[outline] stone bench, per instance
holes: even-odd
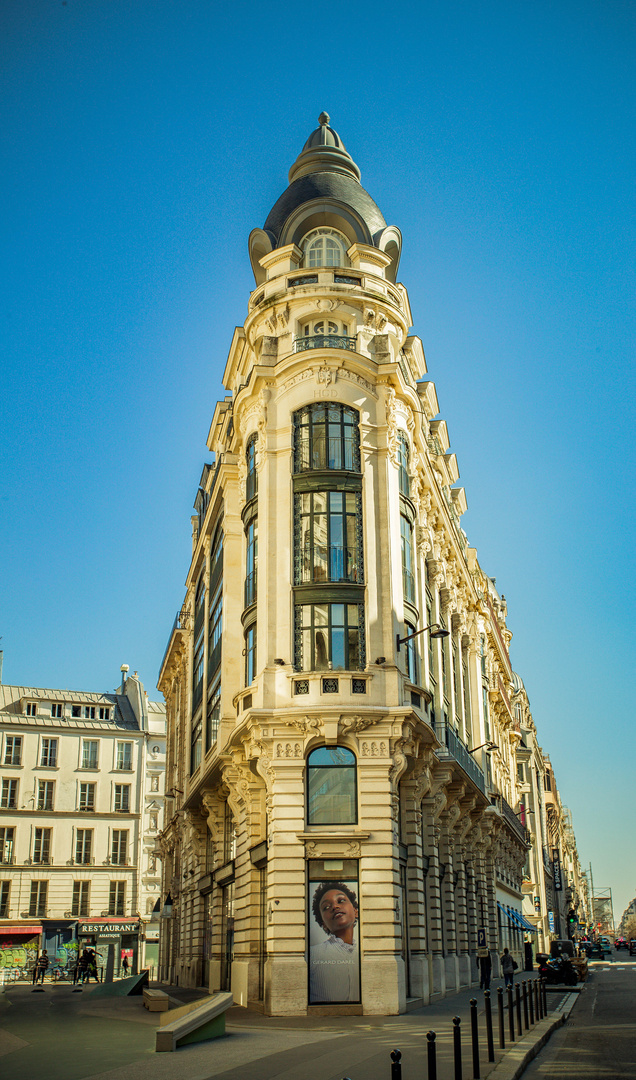
[[[143,992],[143,1005],[151,1012],[161,1012],[168,1011],[170,1006],[170,1000],[168,995],[164,991],[144,987]]]
[[[218,993],[169,1012],[160,1018],[160,1026],[156,1034],[156,1052],[171,1052],[184,1045],[216,1038],[225,1034],[225,1013],[233,1004],[233,997],[231,993]]]

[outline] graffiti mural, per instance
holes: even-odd
[[[33,966],[36,960],[39,944],[39,935],[28,941],[21,941],[19,945],[9,939],[0,939],[0,969],[11,969],[29,967]]]

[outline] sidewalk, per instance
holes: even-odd
[[[223,1039],[187,1046],[174,1053],[156,1054],[154,1048],[158,1017],[144,1009],[140,997],[112,998],[92,996],[88,987],[79,995],[63,984],[48,986],[45,993],[33,993],[30,986],[15,984],[0,996],[0,1070],[4,1080],[21,1080],[31,1077],[43,1080],[231,1080],[391,1080],[391,1050],[398,1049],[402,1052],[402,1080],[427,1080],[427,1030],[436,1031],[438,1080],[453,1080],[452,1017],[461,1016],[463,1079],[473,1080],[470,1032],[470,998],[478,1000],[481,1076],[494,1080],[511,1080],[520,1075],[535,1046],[566,1018],[578,994],[548,994],[549,1017],[510,1045],[506,1017],[506,1051],[498,1051],[497,982],[492,987],[496,1063],[487,1063],[483,993],[473,987],[415,1012],[393,1017],[358,1016],[334,1017],[270,1017],[234,1006],[227,1014],[227,1033]],[[203,996],[201,992],[162,987],[184,1003]]]

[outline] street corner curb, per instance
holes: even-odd
[[[525,1036],[507,1050],[504,1058],[488,1075],[488,1080],[519,1080],[528,1065],[538,1054],[542,1048],[546,1045],[554,1031],[565,1024],[567,1016],[563,1014],[558,1017],[545,1020],[538,1024],[534,1031]]]

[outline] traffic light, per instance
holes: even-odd
[[[568,924],[572,926],[577,922],[575,911],[571,908],[568,913]]]

